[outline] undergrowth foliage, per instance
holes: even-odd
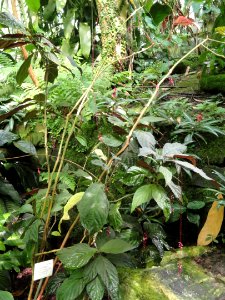
[[[120,267],[134,268],[145,267],[153,252],[155,263],[159,263],[165,251],[171,248],[167,241],[166,224],[175,222],[184,214],[188,221],[198,226],[200,222],[199,210],[207,205],[208,200],[187,198],[186,190],[193,176],[219,188],[212,176],[199,167],[199,158],[193,152],[200,139],[207,143],[208,137],[224,135],[223,109],[219,102],[198,104],[194,106],[185,99],[169,100],[162,87],[179,63],[200,47],[209,42],[208,38],[200,42],[175,63],[149,63],[144,73],[125,71],[112,74],[112,66],[105,61],[98,62],[94,67],[65,55],[42,35],[32,34],[11,16],[2,13],[0,21],[10,27],[19,29],[21,33],[4,36],[1,48],[14,48],[17,38],[22,44],[32,44],[32,53],[19,66],[15,60],[13,51],[12,56],[3,51],[0,55],[0,65],[5,68],[5,76],[0,83],[2,87],[0,103],[0,240],[0,290],[11,290],[10,273],[13,280],[29,277],[31,281],[28,300],[57,295],[56,300],[83,299],[100,300],[107,296],[113,300],[121,299],[118,271]],[[54,275],[50,278],[35,283],[32,271],[36,262],[54,258]],[[28,75],[30,65],[35,66],[40,85],[34,88]],[[223,206],[224,187],[222,184],[221,202]],[[140,89],[144,84],[148,84],[146,91]],[[213,114],[209,106],[219,110]],[[224,176],[218,175],[223,182]],[[150,20],[144,16],[147,24]],[[151,25],[157,31],[157,25]]]

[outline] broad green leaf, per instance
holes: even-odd
[[[76,12],[75,8],[70,8],[67,12],[63,22],[64,26],[64,35],[66,39],[69,39],[74,28],[74,24],[75,10]]]
[[[28,74],[28,70],[30,66],[33,55],[32,53],[22,64],[19,69],[16,76],[16,80],[19,85],[21,85],[26,78],[27,78]]]
[[[172,13],[171,7],[165,4],[160,4],[158,1],[151,6],[150,13],[153,19],[155,24],[158,25],[171,13]]]
[[[145,0],[144,4],[144,8],[146,12],[149,12],[153,4],[153,0]]]
[[[15,147],[22,151],[22,152],[27,153],[33,155],[37,155],[37,154],[36,150],[34,146],[31,142],[22,140],[20,140],[18,141],[13,143]]]
[[[188,221],[192,223],[197,225],[198,227],[199,225],[200,219],[200,215],[196,214],[194,214],[189,212],[188,211],[187,216]]]
[[[118,296],[119,280],[117,271],[115,267],[109,260],[102,256],[98,256],[96,259],[96,263],[97,271],[102,281],[106,287],[110,297],[113,300],[118,300]]]
[[[121,239],[111,239],[102,246],[100,247],[99,251],[101,252],[113,254],[117,254],[126,252],[131,250],[135,248],[134,246],[125,241]]]
[[[13,295],[9,292],[5,291],[0,291],[0,300],[13,300],[14,299]]]
[[[77,135],[76,138],[77,140],[82,146],[87,147],[88,144],[86,138],[83,136]]]
[[[124,127],[126,123],[124,122],[120,119],[115,116],[109,116],[108,119],[109,122],[116,126],[120,127]]]
[[[78,177],[82,177],[89,180],[93,180],[92,179],[91,175],[90,175],[86,172],[81,169],[79,169],[73,173]]]
[[[15,189],[13,185],[7,182],[4,182],[0,181],[0,194],[9,196],[13,201],[14,202],[18,204],[19,204],[21,200],[21,196],[19,194]]]
[[[45,54],[46,58],[54,64],[59,65],[60,65],[60,61],[56,55],[54,53],[50,52],[45,52]]]
[[[104,286],[98,276],[96,278],[89,283],[86,287],[87,292],[91,300],[101,300],[103,298],[104,294],[104,290],[105,290]]]
[[[169,185],[172,179],[172,175],[173,176],[171,171],[167,168],[163,166],[160,166],[159,168],[159,172],[162,173],[165,179],[166,185]]]
[[[56,300],[75,300],[82,292],[85,286],[85,280],[84,282],[83,278],[77,278],[77,276],[75,276],[71,275],[69,278],[65,279],[63,283],[61,285],[57,290],[56,295]]]
[[[167,143],[163,146],[162,153],[163,156],[173,157],[175,155],[183,154],[187,149],[187,146],[180,143],[174,142],[176,143]]]
[[[152,194],[153,186],[155,185],[151,184],[147,184],[149,185],[145,185],[137,189],[133,197],[131,208],[131,212],[133,212],[136,207],[151,200],[152,198]]]
[[[53,14],[56,8],[56,1],[54,0],[49,0],[47,6],[46,5],[43,12],[43,16],[45,20],[47,20],[52,17]]]
[[[63,214],[63,215],[59,222],[58,229],[60,233],[61,231],[61,224],[63,220],[69,220],[70,218],[69,213],[68,215],[69,210],[75,206],[82,198],[84,194],[84,192],[80,192],[78,193],[77,193],[70,198],[64,207]]]
[[[76,245],[60,250],[57,253],[58,258],[60,259],[63,264],[65,268],[72,269],[77,269],[87,264],[88,262],[93,256],[97,251],[97,249],[93,248],[86,244],[76,244]]]
[[[151,123],[159,122],[167,120],[165,118],[152,116],[145,116],[147,117],[143,117],[140,121],[141,124],[145,125],[149,125]]]
[[[62,13],[63,10],[66,4],[67,0],[55,0],[56,4],[57,13]]]
[[[192,201],[188,203],[187,208],[192,209],[200,209],[204,207],[205,206],[205,202],[203,201]]]
[[[10,143],[15,140],[19,138],[18,137],[17,135],[10,132],[4,130],[0,130],[0,146],[2,146],[6,144],[6,143]]]
[[[155,138],[154,137],[150,132],[140,131],[135,131],[134,134],[135,137],[137,138],[138,142],[142,148],[147,148],[154,149],[156,142]]]
[[[104,224],[106,224],[108,216],[109,207],[109,203],[106,195],[104,191],[104,185],[99,183],[92,183],[86,191],[81,200],[78,204],[78,210],[80,214],[80,219],[83,226],[92,234],[101,230]]]
[[[109,214],[109,224],[115,229],[113,230],[117,230],[121,229],[122,223],[123,225],[123,220],[119,211],[120,206],[120,202],[117,202],[117,203],[110,205]]]
[[[84,23],[80,22],[79,26],[79,30],[80,46],[82,54],[87,60],[89,56],[90,55],[91,45],[91,31],[90,26],[86,23]]]
[[[117,147],[119,146],[124,142],[120,140],[109,134],[106,135],[103,135],[102,138],[103,143],[107,145],[108,146],[113,147]]]
[[[51,61],[49,61],[46,67],[46,71],[45,73],[44,80],[48,82],[53,83],[56,78],[57,78],[58,74],[58,64],[55,63]]]
[[[194,166],[190,163],[182,161],[176,160],[174,160],[175,163],[185,168],[189,169],[194,172],[198,174],[202,177],[207,180],[213,180],[213,179],[206,175],[206,174],[203,170],[198,168]]]
[[[197,242],[197,245],[204,246],[209,244],[216,238],[220,231],[224,217],[224,206],[222,206],[218,207],[218,201],[214,201],[208,213],[208,215],[205,223],[199,234]]]
[[[28,7],[31,12],[37,13],[40,7],[40,0],[26,0],[26,3]]]
[[[162,186],[156,185],[154,184],[152,188],[152,197],[156,202],[160,208],[164,210],[164,209],[168,208],[168,198],[166,193]]]
[[[6,249],[5,245],[1,240],[0,242],[0,251],[5,251]]]
[[[177,185],[172,181],[168,184],[168,185],[171,190],[176,198],[179,199],[180,199],[182,195],[182,191],[181,187]]]
[[[0,270],[0,290],[4,290],[9,289],[11,290],[12,283],[11,281],[10,274],[11,272],[7,270]]]
[[[40,229],[42,225],[43,227],[43,220],[39,219],[36,219],[27,229],[26,231],[23,239],[24,243],[38,243],[39,238],[41,230]]]

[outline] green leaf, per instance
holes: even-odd
[[[154,184],[152,188],[152,197],[156,202],[160,208],[164,210],[165,209],[169,207],[168,198],[166,193],[163,187],[158,185],[156,185]]]
[[[63,10],[66,4],[67,0],[55,0],[56,4],[57,13],[62,13]]]
[[[53,83],[56,78],[57,78],[58,74],[58,64],[55,63],[49,60],[49,61],[46,67],[46,71],[45,73],[44,80],[48,82]]]
[[[146,0],[144,4],[144,8],[146,12],[149,12],[153,4],[153,0]]]
[[[147,148],[154,149],[156,142],[155,138],[154,137],[150,132],[140,131],[135,131],[134,134],[135,137],[137,138],[138,142],[142,148]]]
[[[13,295],[9,292],[5,291],[0,291],[0,300],[13,300],[14,299]]]
[[[67,10],[66,15],[63,22],[64,26],[64,35],[66,39],[70,39],[71,34],[74,28],[74,24],[75,12],[76,12],[75,8],[71,8]]]
[[[85,147],[87,147],[88,144],[86,138],[83,136],[78,135],[75,137],[80,144]]]
[[[171,181],[168,185],[171,190],[176,198],[179,199],[180,199],[180,198],[182,195],[182,191],[181,187],[177,185],[173,182]]]
[[[82,54],[87,60],[89,56],[90,55],[91,45],[91,31],[90,26],[86,23],[84,23],[80,22],[79,26],[79,30],[80,46]]]
[[[13,143],[15,147],[22,151],[22,152],[27,153],[33,155],[37,155],[37,154],[36,150],[34,146],[31,142],[22,140],[20,140],[18,141]]]
[[[77,193],[70,198],[64,207],[63,214],[63,215],[59,222],[58,229],[60,233],[61,231],[61,224],[63,220],[69,220],[70,218],[69,213],[68,215],[69,210],[75,206],[82,198],[84,194],[84,192],[80,192],[78,193]]]
[[[203,201],[192,201],[188,203],[187,208],[192,209],[200,209],[204,207],[205,206],[205,202]]]
[[[213,180],[213,179],[206,175],[206,174],[203,170],[198,168],[194,166],[190,163],[182,161],[177,160],[173,160],[175,163],[185,168],[189,169],[194,172],[198,174],[202,177],[207,180]]]
[[[121,229],[122,223],[123,225],[123,220],[119,211],[120,206],[120,202],[117,202],[117,203],[110,205],[109,214],[109,224],[116,230],[117,230]]]
[[[26,0],[26,5],[27,3],[28,9],[32,12],[37,13],[40,7],[40,0]]]
[[[64,280],[64,281],[61,285],[57,290],[56,295],[56,300],[75,300],[82,292],[85,286],[85,280],[84,282],[83,278],[76,278],[78,277],[76,273],[74,276],[72,275],[68,278]]]
[[[159,168],[159,172],[162,173],[165,179],[166,185],[170,184],[172,179],[172,175],[173,176],[171,171],[167,168],[163,166],[160,166]]]
[[[109,122],[114,125],[120,127],[124,127],[125,124],[127,124],[120,119],[115,116],[109,116],[108,119]]]
[[[30,66],[33,55],[32,53],[22,64],[19,69],[16,76],[16,80],[19,85],[21,85],[26,78],[27,78],[28,74],[28,70]]]
[[[10,143],[14,140],[18,139],[18,136],[17,135],[10,132],[4,130],[0,130],[0,146],[2,146],[6,144],[6,143]]]
[[[89,260],[90,260],[97,251],[97,249],[93,248],[92,248],[86,244],[75,244],[77,245],[59,250],[57,253],[58,258],[60,259],[63,264],[65,268],[72,269],[77,269],[87,264]]]
[[[104,191],[104,185],[99,183],[92,183],[86,191],[82,198],[82,199],[78,204],[78,210],[80,214],[80,219],[83,226],[85,228],[92,234],[99,231],[107,221],[109,208],[109,203],[106,195]]]
[[[196,214],[188,213],[187,216],[188,221],[197,225],[198,227],[199,225],[200,219],[200,215]]]
[[[12,284],[10,276],[10,272],[7,270],[0,270],[0,290],[11,290]]]
[[[102,138],[103,143],[107,145],[108,146],[113,147],[117,147],[119,146],[124,142],[120,140],[109,134],[106,135],[103,135]]]
[[[101,300],[103,298],[104,294],[104,290],[105,290],[104,286],[98,276],[95,279],[89,283],[86,287],[87,292],[91,300]]]
[[[95,261],[96,261],[97,271],[102,281],[105,285],[110,296],[112,300],[118,300],[118,294],[119,280],[117,271],[115,267],[109,260],[102,256],[98,256]]]
[[[167,143],[163,146],[162,153],[163,156],[173,157],[175,155],[183,154],[187,149],[187,146],[180,143],[174,142],[176,143]]]
[[[5,245],[1,240],[0,242],[0,251],[5,251],[6,249]]]
[[[145,125],[149,125],[151,123],[159,122],[167,120],[165,118],[152,116],[145,116],[147,117],[143,117],[140,121],[141,124]]]
[[[82,177],[91,181],[92,181],[92,179],[91,175],[90,175],[86,172],[81,169],[78,169],[78,170],[74,172],[75,176],[80,177]]]
[[[107,242],[102,246],[100,247],[99,251],[106,253],[117,254],[126,252],[131,250],[135,248],[134,246],[123,240],[119,239],[112,239]]]
[[[155,24],[158,25],[172,12],[170,7],[168,5],[160,4],[158,1],[151,6],[150,13],[153,19]]]
[[[151,200],[152,198],[152,193],[153,185],[151,184],[147,184],[149,185],[145,185],[137,189],[133,197],[131,208],[131,212],[133,212],[136,207]]]
[[[46,5],[43,11],[43,16],[45,20],[47,20],[53,16],[51,15],[53,15],[56,8],[56,1],[54,0],[49,0],[47,6]]]
[[[39,238],[40,234],[40,228],[43,224],[43,220],[40,219],[36,219],[28,228],[25,233],[23,240],[24,243],[29,243],[33,242],[34,243],[38,243]]]

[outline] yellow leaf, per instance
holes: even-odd
[[[59,232],[61,233],[61,224],[63,220],[69,220],[70,218],[68,213],[70,209],[74,207],[82,198],[84,194],[84,192],[81,192],[77,193],[70,198],[64,207],[64,210],[63,215],[59,222],[58,227]]]
[[[208,215],[205,223],[199,234],[197,242],[197,246],[198,245],[204,246],[209,244],[216,238],[220,231],[224,216],[224,206],[222,206],[218,207],[218,201],[214,201],[208,213]]]

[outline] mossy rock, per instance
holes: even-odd
[[[207,138],[207,144],[203,142],[200,143],[195,149],[194,153],[201,159],[201,163],[203,164],[212,165],[221,165],[224,163],[225,159],[225,147],[223,146],[225,143],[225,136],[221,135],[219,137]]]
[[[202,74],[202,76],[200,80],[200,89],[203,91],[213,93],[221,93],[225,94],[225,74],[221,74],[213,75]]]
[[[208,248],[198,247],[192,247],[173,252],[168,252],[167,257],[162,266],[143,269],[131,269],[125,268],[119,270],[120,284],[120,300],[194,300],[220,300],[225,299],[225,286],[223,282],[203,268],[195,262],[196,257],[209,250]]]

